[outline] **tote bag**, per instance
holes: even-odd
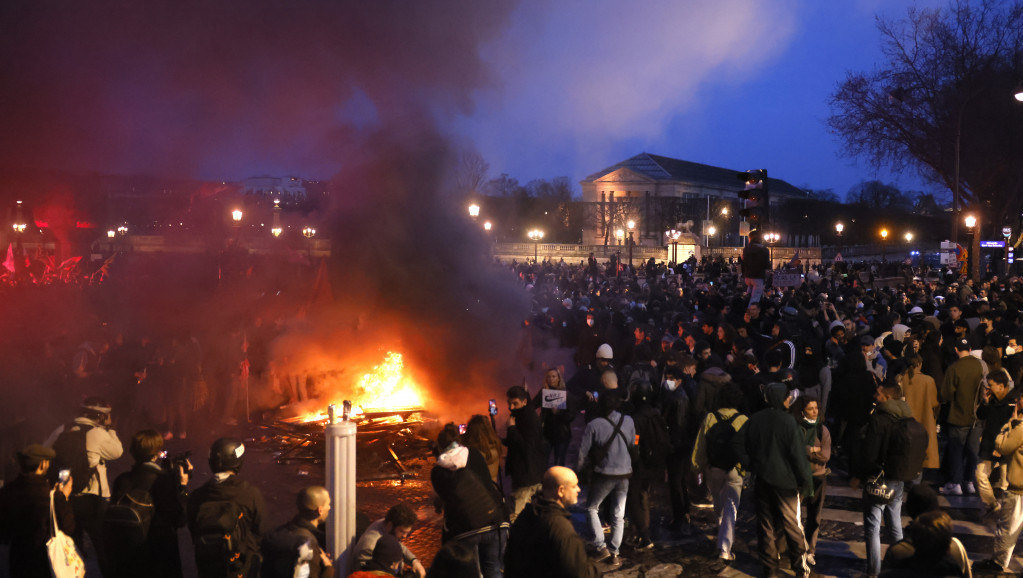
[[[78,552],[72,539],[61,531],[57,525],[54,506],[54,491],[50,491],[51,537],[46,544],[52,572],[54,578],[85,578],[85,564]]]

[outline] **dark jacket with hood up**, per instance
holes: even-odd
[[[570,520],[571,514],[557,502],[537,496],[517,518],[510,532],[504,560],[505,568],[504,573],[507,578],[595,578],[601,575],[595,564],[586,554],[584,542],[575,530]]]
[[[746,469],[757,476],[758,482],[763,481],[777,489],[790,490],[801,490],[804,495],[812,495],[813,482],[802,430],[784,406],[784,402],[788,395],[788,388],[784,384],[774,383],[765,386],[765,394],[769,407],[754,414],[733,438],[733,449]]]

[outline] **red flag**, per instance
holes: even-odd
[[[13,244],[9,244],[7,252],[6,258],[3,263],[4,268],[11,272],[15,272],[15,262],[14,255]]]

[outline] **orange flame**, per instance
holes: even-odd
[[[362,376],[355,391],[351,396],[353,400],[352,419],[359,419],[368,411],[375,411],[419,408],[423,406],[423,400],[415,383],[411,378],[405,375],[403,355],[395,352],[388,352],[383,363],[374,367],[371,371]],[[327,414],[321,411],[303,416],[300,421],[309,422],[327,420]],[[342,399],[329,402],[341,407]]]

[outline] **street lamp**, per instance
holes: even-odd
[[[708,235],[708,248],[712,247],[712,241],[717,231],[716,227],[713,225],[709,226],[707,231]]]
[[[844,230],[844,223],[839,222],[835,224],[835,228],[838,240],[838,252],[840,253],[842,249],[842,234]]]
[[[882,264],[886,263],[886,242],[888,235],[887,229],[883,229],[879,232],[882,238]]]
[[[471,218],[475,219],[479,216],[480,212],[480,205],[473,203],[468,206],[468,211]]]
[[[974,253],[974,238],[976,231],[977,219],[975,215],[969,214],[964,217],[964,223],[967,228],[970,239],[970,248],[968,252],[968,270],[971,277],[973,277],[974,266],[979,265],[979,255]]]
[[[630,270],[632,266],[633,250],[633,246],[635,243],[633,238],[633,234],[636,224],[634,220],[630,220],[627,222],[628,236],[627,242],[628,246],[628,254],[629,264]]]
[[[907,242],[908,243],[912,242],[913,236],[914,235],[910,232],[907,232],[904,237]]]
[[[490,221],[486,221],[483,226],[486,232],[487,230],[487,232],[491,231],[492,227],[492,223]]]
[[[681,235],[681,232],[675,229],[671,229],[665,232],[665,236],[669,239],[673,246],[673,255],[671,259],[672,263],[677,263],[677,250],[678,240]]]
[[[243,212],[239,209],[236,209],[232,211],[231,216],[232,214],[232,219],[236,224],[241,222],[243,216]]]
[[[773,256],[773,248],[775,243],[780,239],[780,235],[776,233],[766,233],[763,238],[768,242],[769,246],[769,252],[771,264],[771,269],[775,268],[774,267]]]
[[[539,241],[544,237],[544,232],[538,229],[534,229],[528,232],[528,236],[534,243],[534,263],[538,263],[538,245]]]

